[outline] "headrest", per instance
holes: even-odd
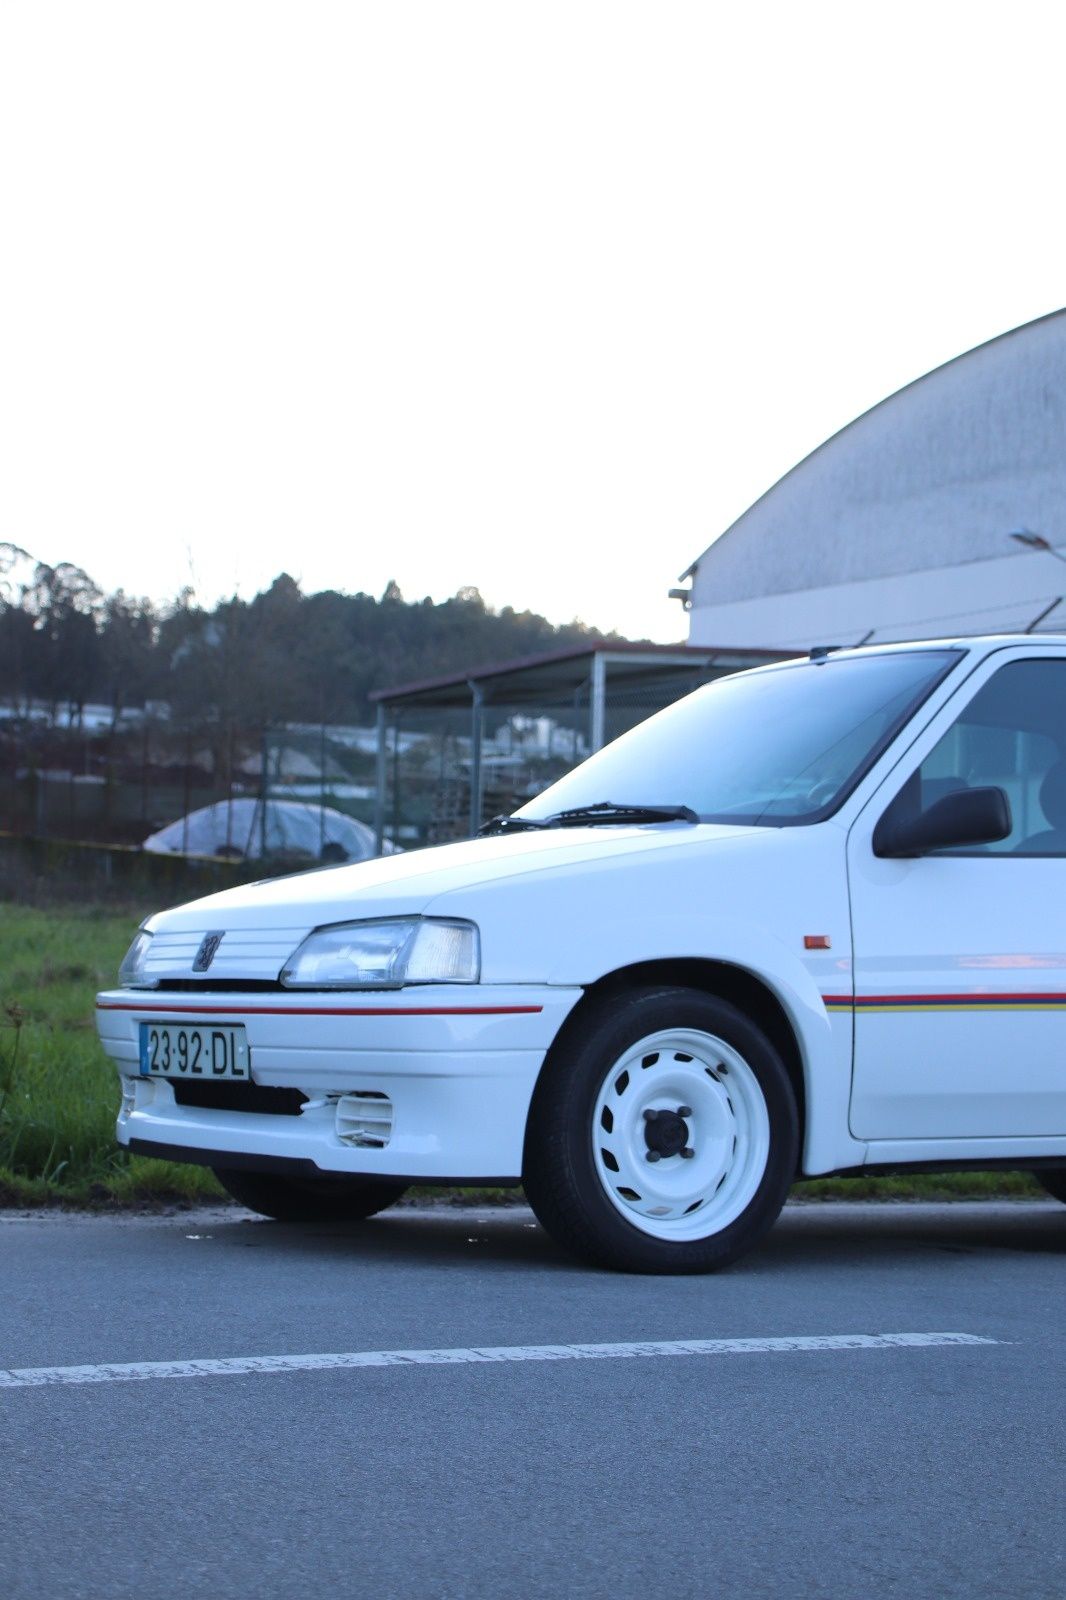
[[[1040,804],[1049,825],[1054,828],[1066,828],[1066,758],[1060,758],[1049,770],[1042,781],[1039,794]]]

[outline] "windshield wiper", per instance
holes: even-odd
[[[631,824],[681,821],[692,824],[699,823],[699,816],[686,805],[668,806],[603,802],[561,811],[543,819],[531,819],[514,815],[500,814],[482,825],[478,832],[479,837],[515,832],[576,826],[586,823]]]
[[[506,814],[500,814],[483,824],[478,831],[478,837],[486,837],[498,834],[542,829],[552,825],[550,822],[522,818]]]
[[[686,805],[670,806],[616,803],[604,801],[561,811],[546,819],[546,825],[560,827],[575,826],[584,823],[608,823],[615,824],[681,821],[692,824],[698,823],[700,817]]]

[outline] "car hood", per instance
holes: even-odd
[[[705,845],[741,836],[752,839],[768,830],[739,826],[674,823],[637,826],[596,826],[538,831],[476,839],[236,887],[154,916],[147,925],[151,931],[282,927],[308,930],[331,921],[391,915],[418,914],[443,895],[547,870],[597,868],[614,860],[679,849],[698,840]]]

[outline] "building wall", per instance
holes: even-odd
[[[1066,313],[1059,312],[994,340],[920,379],[849,425],[785,476],[698,559],[693,576],[690,643],[782,647],[854,641],[871,633],[877,639],[1025,627],[1066,588],[1066,567],[1046,553],[1020,551],[1009,532],[1025,527],[1066,548]],[[1047,618],[1047,626],[1066,626],[1061,609]]]
[[[694,608],[691,615],[691,644],[749,645],[755,640],[775,649],[806,651],[813,644],[850,644],[966,634],[1029,631],[1066,632],[1066,565],[1047,554],[1034,553],[840,585],[822,586],[715,607]]]

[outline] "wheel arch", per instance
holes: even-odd
[[[583,1022],[589,1008],[611,994],[645,986],[676,986],[694,989],[733,1004],[761,1028],[780,1055],[788,1073],[796,1099],[801,1157],[805,1146],[807,1123],[807,1094],[806,1071],[799,1036],[781,1000],[765,980],[743,966],[710,958],[661,958],[637,962],[613,970],[587,985],[582,997],[569,1013],[546,1055],[538,1080],[538,1085],[551,1062],[566,1049],[570,1036]]]

